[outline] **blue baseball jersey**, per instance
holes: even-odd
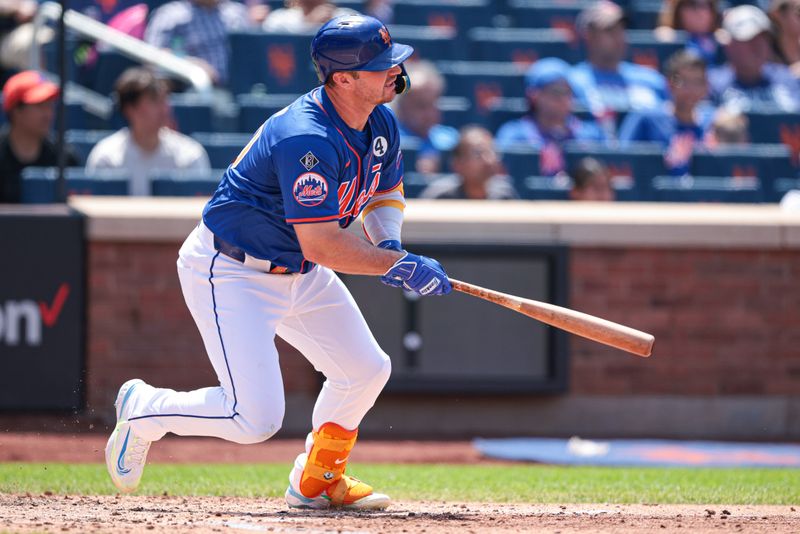
[[[309,272],[315,265],[304,258],[293,225],[335,221],[343,228],[349,226],[375,194],[394,190],[402,185],[403,167],[397,120],[387,106],[376,106],[363,132],[350,128],[337,113],[323,87],[317,87],[269,118],[257,131],[225,173],[218,188],[203,211],[203,222],[214,234],[257,258],[269,261],[292,272]]]

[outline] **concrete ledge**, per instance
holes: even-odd
[[[800,213],[785,213],[776,205],[625,203],[540,202],[536,201],[490,202],[409,200],[403,237],[408,242],[499,243],[545,244],[554,243],[602,247],[634,246],[655,247],[796,249],[800,248]],[[69,205],[88,216],[87,231],[89,240],[157,242],[181,242],[199,220],[206,198],[128,197],[77,197],[70,198]]]

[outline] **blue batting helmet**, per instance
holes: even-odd
[[[408,89],[410,83],[402,63],[413,54],[414,50],[411,46],[392,42],[391,36],[383,23],[373,17],[361,15],[347,15],[334,18],[322,26],[311,43],[311,56],[318,76],[322,84],[326,82],[330,74],[339,71],[383,71],[399,65],[403,69],[396,82],[396,92],[401,93]]]

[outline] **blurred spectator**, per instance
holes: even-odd
[[[442,154],[451,151],[458,141],[458,130],[441,124],[442,116],[437,104],[445,89],[445,81],[442,75],[430,61],[421,60],[406,63],[406,68],[412,83],[408,92],[397,97],[394,105],[398,119],[401,138],[418,138],[421,142],[417,154],[415,171],[423,173],[433,173],[442,172]]]
[[[393,4],[394,0],[366,0],[364,4],[363,10],[365,14],[372,16],[376,18],[385,24],[390,24],[394,22],[394,9]]]
[[[224,86],[228,81],[229,49],[228,34],[233,31],[245,29],[251,26],[247,7],[243,4],[229,0],[174,0],[160,7],[153,13],[145,31],[145,41],[158,47],[169,49],[175,54],[192,60],[205,69],[216,85]]]
[[[56,146],[48,137],[52,126],[55,109],[55,102],[59,94],[59,87],[35,71],[24,71],[9,78],[3,88],[3,109],[9,122],[0,130],[0,203],[20,203],[22,190],[21,171],[26,167],[53,167],[58,165],[58,154]],[[78,166],[78,161],[74,154],[68,150],[66,156],[66,166]]]
[[[584,40],[587,61],[578,64],[572,69],[570,79],[573,90],[580,105],[603,118],[609,111],[658,109],[667,99],[666,83],[661,74],[650,68],[623,61],[627,51],[624,14],[620,6],[609,0],[599,0],[582,11],[576,21],[577,30]]]
[[[800,0],[773,0],[769,8],[769,17],[773,26],[773,46],[775,55],[778,61],[788,66],[796,78],[800,78]]]
[[[500,174],[501,165],[494,147],[491,133],[483,127],[472,125],[461,128],[459,141],[453,151],[451,165],[455,173],[435,180],[422,191],[419,198],[436,199],[446,199],[503,200],[519,198],[508,177]]]
[[[724,45],[728,63],[709,72],[709,79],[712,97],[717,104],[736,106],[745,111],[755,106],[764,105],[776,106],[785,111],[795,111],[800,109],[800,86],[785,65],[770,62],[770,23],[766,14],[755,6],[749,5],[741,5],[726,11],[722,27],[717,33],[718,40]]]
[[[786,192],[780,202],[780,208],[785,211],[789,212],[793,212],[800,213],[800,189],[793,189]]]
[[[663,109],[649,112],[631,112],[625,118],[620,128],[620,143],[624,145],[633,142],[657,142],[666,147],[664,161],[671,174],[680,176],[687,173],[693,150],[702,145],[713,115],[713,109],[708,105],[701,105],[708,93],[708,86],[705,63],[700,57],[687,50],[681,50],[670,57],[665,67],[666,74],[672,99]]]
[[[595,158],[589,157],[584,157],[577,162],[574,167],[569,170],[573,185],[569,193],[570,200],[587,201],[611,201],[615,200],[615,193],[611,184],[611,177],[610,173],[604,164]]]
[[[719,63],[721,53],[719,45],[713,33],[720,27],[721,17],[717,0],[664,0],[659,20],[659,25],[654,32],[655,36],[662,41],[671,42],[677,39],[676,31],[684,31],[689,35],[685,47],[699,56],[709,65]]]
[[[353,9],[340,8],[328,0],[285,0],[285,7],[274,11],[265,19],[262,26],[264,30],[272,32],[302,32],[314,30],[329,20],[338,16],[357,14]]]
[[[0,74],[0,83],[5,82],[7,78],[16,72],[27,68],[34,36],[34,28],[32,22],[38,7],[37,1],[31,0],[1,0],[0,5],[0,66],[2,70]],[[54,31],[46,26],[39,30],[37,38],[40,45],[47,43],[54,37]]]
[[[570,67],[566,62],[557,58],[545,58],[534,63],[525,75],[526,95],[530,111],[526,116],[507,122],[499,128],[496,138],[497,145],[501,150],[516,143],[542,149],[540,174],[553,175],[563,170],[565,165],[561,147],[564,142],[572,140],[595,141],[605,141],[605,135],[597,125],[577,119],[573,114],[573,93],[568,80]]]
[[[714,115],[708,135],[707,145],[712,148],[722,145],[737,144],[744,144],[749,143],[749,121],[746,115],[737,110],[733,109],[720,108]]]
[[[97,143],[88,156],[86,167],[87,174],[102,169],[128,169],[131,177],[130,194],[142,196],[150,194],[150,176],[156,171],[167,171],[181,169],[210,170],[208,155],[198,142],[165,126],[170,116],[167,84],[145,68],[134,67],[128,69],[120,76],[115,85],[115,96],[121,112],[129,125]]]

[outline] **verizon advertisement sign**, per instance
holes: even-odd
[[[85,309],[83,220],[63,206],[0,206],[0,325],[0,411],[67,410],[81,407],[83,395]]]

